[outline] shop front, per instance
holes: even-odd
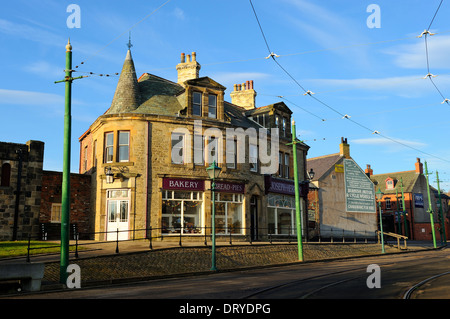
[[[296,221],[295,198],[295,191],[294,182],[290,180],[285,180],[276,178],[269,176],[265,176],[265,185],[267,205],[267,230],[269,235],[296,235]],[[303,208],[301,210],[303,234],[305,229],[304,206],[304,200],[302,197],[305,188],[300,185],[300,204]]]
[[[209,234],[211,225],[210,216],[212,201],[210,189],[205,189],[205,180],[195,179],[169,178],[163,178],[162,196],[161,235],[200,235]],[[237,234],[244,234],[244,210],[243,206],[244,198],[244,184],[232,182],[218,181],[216,183],[215,201],[216,209],[216,234],[220,235]]]

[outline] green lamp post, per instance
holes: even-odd
[[[88,76],[82,76],[74,78],[72,76],[72,46],[69,38],[66,48],[66,57],[65,76],[64,80],[59,81],[55,81],[55,83],[65,83],[65,104],[64,127],[63,169],[61,203],[61,237],[60,260],[60,283],[66,283],[67,275],[67,268],[69,260],[69,247],[70,225],[70,170],[71,144],[71,106],[72,84],[73,80],[84,78]]]
[[[380,225],[380,233],[382,249],[382,253],[385,253],[384,240],[383,228],[382,217],[381,204],[381,200],[384,194],[379,188],[378,191],[376,193],[376,197],[378,200],[379,213]]]
[[[212,220],[211,224],[212,238],[212,259],[211,264],[212,262],[211,268],[212,272],[217,270],[216,265],[216,245],[215,218],[215,180],[219,175],[221,171],[221,168],[217,166],[215,161],[213,161],[213,162],[206,170],[210,179],[212,180],[211,188],[212,194]]]

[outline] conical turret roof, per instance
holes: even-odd
[[[122,70],[111,106],[107,113],[109,114],[114,113],[123,113],[130,112],[136,110],[139,106],[141,102],[139,88],[134,64],[130,50],[128,50],[123,66]]]

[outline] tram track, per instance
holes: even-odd
[[[412,299],[413,296],[415,292],[417,292],[418,289],[427,283],[442,276],[449,275],[450,273],[450,271],[446,271],[448,272],[441,273],[427,278],[409,288],[405,293],[403,297],[403,299]]]
[[[277,298],[284,295],[284,298],[305,299],[316,298],[321,293],[326,296],[326,290],[334,288],[339,285],[351,282],[353,280],[362,280],[370,275],[366,270],[367,265],[361,264],[351,268],[318,275],[282,283],[264,288],[246,296],[242,299],[252,299]],[[383,270],[384,275],[387,267],[395,271],[411,268],[411,263],[416,261],[420,265],[434,264],[438,260],[442,260],[441,256],[429,256],[425,255],[418,259],[413,257],[406,260],[402,260],[379,262],[377,263]],[[407,300],[418,288],[428,282],[441,276],[450,274],[450,271],[432,276],[412,286],[403,288],[403,292],[406,288],[408,290],[402,297]],[[394,285],[398,283],[394,281]],[[402,298],[398,296],[394,298]],[[298,293],[296,290],[298,287]]]

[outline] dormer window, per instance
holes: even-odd
[[[388,178],[387,180],[386,178],[386,189],[394,189],[394,180],[392,178]]]
[[[202,116],[202,94],[198,92],[193,92],[193,107],[192,114],[198,116]]]

